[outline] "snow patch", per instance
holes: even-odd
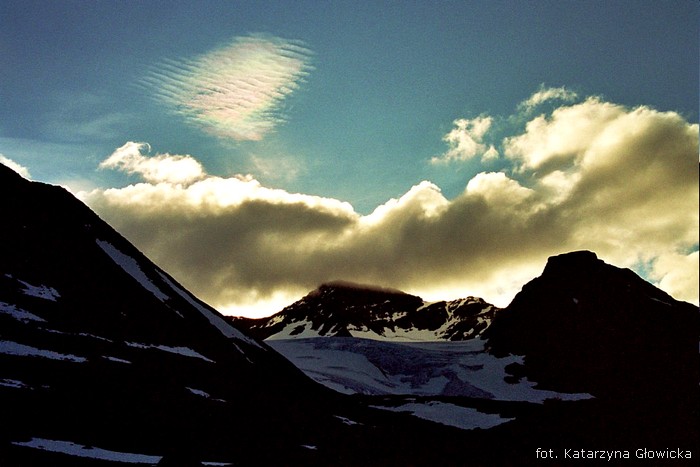
[[[265,325],[265,327],[270,327],[275,325],[283,321],[284,320],[284,316],[280,314],[271,318]]]
[[[155,349],[170,353],[171,353],[188,357],[197,358],[211,363],[215,363],[214,361],[200,354],[191,348],[178,346],[176,347],[161,345],[144,344],[140,343],[129,342],[125,342],[127,346],[135,348],[144,349]]]
[[[62,361],[69,361],[77,363],[83,363],[87,361],[87,358],[79,357],[74,355],[58,353],[50,350],[40,349],[11,341],[0,341],[0,354],[19,356],[36,357],[45,358]]]
[[[323,337],[318,331],[313,329],[313,324],[307,320],[293,322],[284,327],[281,331],[268,337],[266,340],[273,340],[294,338],[297,339]],[[301,326],[304,328],[300,330]]]
[[[199,389],[189,387],[185,387],[189,392],[199,397],[200,397],[218,402],[222,402],[225,403],[228,401],[222,399],[214,398],[208,393],[206,391]],[[229,464],[224,464],[227,465]]]
[[[60,295],[57,290],[51,287],[44,285],[35,286],[28,283],[24,281],[17,279],[25,288],[21,291],[26,295],[31,296],[55,302],[57,298],[60,298]]]
[[[113,341],[107,338],[106,338],[92,334],[83,332],[80,333],[74,334],[81,337],[85,337],[112,343]]]
[[[0,379],[0,386],[18,389],[32,389],[32,387],[23,382],[18,380],[8,379]]]
[[[352,426],[355,425],[363,425],[363,424],[352,420],[348,418],[337,415],[334,415],[334,417],[338,419],[343,423],[346,425]]]
[[[187,390],[193,394],[207,399],[211,398],[210,394],[202,390],[189,387],[186,387]]]
[[[478,428],[483,429],[487,429],[515,419],[512,418],[503,418],[496,414],[489,414],[480,412],[476,409],[458,406],[454,404],[435,401],[430,401],[426,403],[410,403],[395,407],[378,406],[374,405],[370,407],[397,412],[407,412],[419,418],[450,426],[456,427],[465,430],[470,430]]]
[[[673,306],[672,304],[662,300],[656,298],[650,297],[648,297],[655,301],[667,306]]]
[[[156,465],[163,457],[159,456],[112,451],[94,447],[90,447],[69,441],[53,440],[38,438],[33,438],[29,441],[25,442],[12,442],[13,445],[69,455],[77,457],[108,461],[138,464],[145,464]]]
[[[346,350],[340,347],[328,347],[320,348],[316,344],[327,343],[341,343],[345,338],[325,338],[293,339],[278,341],[271,341],[270,345],[314,380],[332,389],[345,394],[387,394],[392,393],[393,385],[381,371],[369,361],[365,355]]]
[[[163,302],[169,297],[158,288],[148,277],[143,271],[135,259],[123,253],[115,247],[109,242],[97,239],[96,241],[98,245],[113,261],[147,290],[151,292],[156,298]]]
[[[410,329],[397,328],[393,330],[385,326],[383,333],[381,335],[369,330],[365,331],[364,330],[350,331],[350,333],[353,337],[385,341],[404,342],[414,342],[437,341],[441,340],[439,337],[439,330],[433,331],[425,329],[409,328]]]
[[[47,322],[44,319],[34,314],[20,308],[12,304],[9,304],[4,302],[0,302],[0,314],[4,314],[8,315],[17,320],[25,323],[29,323],[30,321],[37,322]]]
[[[131,364],[132,362],[127,360],[111,356],[103,356],[103,358],[113,362],[127,364]]]

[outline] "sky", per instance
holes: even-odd
[[[507,305],[523,284],[540,274],[548,256],[581,249],[594,250],[605,262],[632,269],[678,299],[698,303],[698,122],[700,5],[695,1],[336,1],[64,1],[0,0],[0,159],[30,179],[65,186],[187,288],[224,313],[257,317],[275,313],[326,281],[342,280],[395,288],[432,300],[479,296],[499,306]]]

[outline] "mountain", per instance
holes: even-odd
[[[527,283],[508,306],[499,312],[492,325],[485,333],[490,351],[496,355],[526,355],[522,368],[511,368],[516,373],[526,375],[547,387],[572,391],[584,391],[596,393],[619,393],[628,396],[639,393],[668,393],[672,389],[698,388],[698,342],[700,335],[700,314],[696,306],[676,300],[629,270],[607,264],[587,250],[550,257],[541,276]]]
[[[403,341],[461,340],[475,337],[485,330],[498,309],[479,298],[470,297],[458,300],[428,303],[418,297],[399,291],[343,282],[334,282],[322,285],[298,301],[269,317],[257,319],[233,318],[234,323],[260,339],[276,339],[318,337],[359,337],[373,339]]]
[[[261,331],[280,335],[326,335],[334,337],[258,340],[239,319],[231,323],[192,294],[61,187],[27,181],[0,164],[0,437],[0,466],[23,466],[230,465],[259,466],[542,465],[535,449],[554,449],[561,457],[566,449],[626,449],[654,449],[667,454],[678,447],[697,456],[698,308],[674,300],[629,272],[604,264],[587,252],[551,259],[541,277],[528,284],[508,308],[500,311],[476,298],[431,304],[401,292],[334,283],[322,287]],[[303,372],[274,350],[295,354],[309,366]],[[326,373],[326,386],[355,395],[345,396],[313,381],[312,368]]]
[[[27,181],[0,164],[0,336],[0,466],[31,466],[206,465],[303,465],[384,465],[388,463],[431,465],[435,457],[432,446],[442,446],[449,452],[453,444],[470,444],[462,432],[397,413],[382,412],[316,384],[274,350],[228,323],[220,314],[191,294],[67,191],[59,187]]]
[[[309,425],[323,423],[311,399],[324,392],[274,351],[227,323],[219,313],[196,298],[64,189],[23,179],[0,165],[0,220],[0,411],[3,421],[0,431],[0,465],[11,465],[20,458],[29,465],[44,465],[44,452],[91,445],[109,452],[134,453],[155,458],[209,455],[212,460],[250,456],[248,444],[273,436],[293,451],[306,442],[284,423],[287,418]],[[226,426],[226,446],[216,432]],[[46,465],[60,465],[61,456],[46,461]],[[272,399],[277,401],[273,409],[268,402]]]
[[[606,264],[590,251],[578,251],[549,258],[541,276],[528,282],[505,309],[497,309],[476,298],[426,305],[420,298],[399,292],[345,284],[326,284],[270,318],[245,321],[245,326],[320,383],[339,392],[374,397],[376,407],[408,411],[417,416],[461,427],[490,426],[489,433],[507,433],[509,443],[514,430],[525,439],[549,439],[562,449],[579,443],[622,448],[638,445],[700,447],[697,421],[700,411],[698,394],[699,368],[700,313],[697,306],[678,301],[629,270]],[[485,404],[498,408],[492,418],[476,419],[470,411]],[[519,404],[520,410],[514,417],[507,404]],[[459,332],[444,332],[463,325]],[[666,459],[664,465],[676,463]]]

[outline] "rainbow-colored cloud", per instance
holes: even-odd
[[[155,97],[176,113],[183,116],[187,121],[218,137],[243,141],[247,140],[258,141],[286,119],[280,108],[282,101],[296,89],[308,74],[310,70],[311,51],[302,43],[267,35],[252,35],[234,38],[231,43],[193,59],[167,60],[154,67],[142,81],[143,85],[154,93]]]

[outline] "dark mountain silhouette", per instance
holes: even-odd
[[[526,284],[509,306],[499,312],[492,325],[485,333],[491,352],[497,355],[515,354],[526,356],[524,368],[517,370],[546,386],[555,386],[559,389],[600,393],[618,392],[629,396],[639,393],[668,392],[670,388],[698,388],[698,342],[700,335],[700,314],[696,306],[677,300],[645,281],[630,270],[608,265],[591,252],[579,251],[550,258],[541,276]]]
[[[699,448],[700,442],[697,421],[700,417],[700,400],[698,390],[700,379],[698,345],[700,334],[700,314],[696,306],[675,299],[642,279],[629,269],[622,269],[605,263],[590,251],[580,251],[549,258],[542,275],[525,285],[509,306],[499,312],[491,327],[484,333],[491,353],[501,356],[511,354],[525,355],[523,365],[515,364],[506,369],[517,379],[524,377],[538,382],[538,387],[567,392],[589,392],[605,404],[610,404],[610,417],[619,412],[643,414],[637,422],[624,425],[619,429],[628,430],[638,440],[672,439]]]

